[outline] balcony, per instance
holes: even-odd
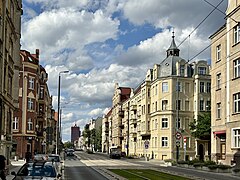
[[[135,104],[131,105],[130,106],[130,111],[136,111],[137,109],[137,105],[133,105]]]
[[[120,110],[119,113],[118,113],[121,118],[125,117],[124,116],[124,111]]]

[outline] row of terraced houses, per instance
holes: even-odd
[[[21,26],[22,4],[22,0],[4,0],[0,2],[0,154],[3,154],[8,160],[12,157],[26,158],[25,157],[26,152],[30,152],[32,155],[36,152],[45,153],[54,151],[55,145],[55,140],[56,122],[55,113],[52,107],[52,99],[47,86],[48,75],[43,67],[39,64],[39,50],[36,50],[36,53],[32,54],[25,50],[20,50]]]
[[[135,89],[128,87],[120,87],[116,82],[114,93],[112,100],[112,108],[104,117],[102,125],[102,152],[109,152],[110,147],[118,147],[129,156],[145,156],[162,160],[167,159],[191,160],[197,158],[204,160],[210,159],[216,161],[226,164],[230,164],[233,159],[239,162],[240,142],[240,46],[240,0],[228,1],[228,7],[226,11],[226,23],[218,30],[210,36],[211,42],[211,68],[205,60],[199,60],[190,63],[180,57],[180,50],[176,45],[173,35],[171,45],[167,50],[165,59],[159,59],[160,64],[155,64],[153,68],[148,70],[145,78],[139,87]],[[195,138],[191,135],[189,123],[194,121],[202,112],[211,112],[211,138],[203,140]]]

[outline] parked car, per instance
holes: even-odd
[[[59,180],[61,179],[61,174],[59,174],[55,166],[52,162],[42,161],[34,161],[36,162],[32,162],[26,163],[21,167],[17,173],[14,171],[11,172],[11,175],[16,176],[12,179],[14,180],[31,179],[38,179]]]
[[[57,169],[60,174],[62,174],[62,170],[64,169],[63,161],[62,161],[60,156],[57,154],[49,154],[48,157],[47,161],[52,162],[54,162],[56,165]]]

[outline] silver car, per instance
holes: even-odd
[[[63,162],[60,157],[60,155],[56,154],[49,154],[47,160],[47,161],[52,162],[54,162],[56,165],[57,169],[60,174],[62,174],[62,170],[64,169]]]
[[[52,162],[40,161],[35,161],[37,162],[32,162],[26,163],[21,167],[17,173],[13,171],[12,173],[10,174],[16,176],[12,179],[14,180],[18,180],[37,179],[56,180],[60,180],[61,179],[61,175],[58,172],[55,166]]]

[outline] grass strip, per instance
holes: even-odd
[[[107,169],[114,173],[127,179],[132,180],[167,180],[191,180],[189,179],[188,178],[174,175],[161,172],[149,169]]]

